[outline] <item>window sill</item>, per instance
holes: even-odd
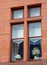
[[[13,19],[9,22],[12,23],[23,23],[24,21],[24,19],[22,18],[20,19]]]
[[[29,59],[29,61],[42,61],[42,59]]]
[[[23,58],[22,60],[11,61],[14,62],[23,62]]]

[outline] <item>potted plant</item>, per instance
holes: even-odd
[[[21,58],[21,55],[17,54],[16,56],[15,54],[15,59],[17,60],[21,60],[22,56]]]
[[[39,57],[40,51],[38,47],[34,47],[32,51],[33,56],[34,54],[34,59],[39,59]]]

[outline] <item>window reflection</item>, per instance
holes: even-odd
[[[18,39],[20,40],[13,40],[12,44],[13,42],[12,47],[12,59],[13,61],[18,60],[24,59],[23,58],[23,46],[24,48],[23,43],[24,43],[23,39]]]

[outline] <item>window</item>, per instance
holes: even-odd
[[[13,19],[16,19],[23,18],[23,9],[19,9],[17,10],[13,10]]]
[[[23,24],[15,24],[17,25],[12,25],[12,61],[20,60],[23,59],[23,49],[24,37],[24,28]]]
[[[34,59],[41,59],[42,58],[42,49],[41,49],[41,44],[42,44],[42,36],[41,36],[41,23],[40,20],[41,20],[41,16],[40,15],[41,15],[41,4],[34,4],[34,5],[29,5],[24,7],[24,6],[21,6],[17,8],[17,7],[16,8],[13,8],[11,9],[12,10],[12,18],[15,19],[15,20],[12,20],[12,22],[13,24],[12,24],[12,61],[16,61],[16,60],[22,60],[24,55],[24,60],[26,60],[25,57],[27,57],[28,56],[27,60],[30,60],[28,59],[30,57],[30,59],[33,59],[34,60]],[[26,17],[25,17],[25,13],[27,12]],[[26,20],[26,23],[25,23],[24,16]],[[18,19],[17,22],[16,22],[16,19]],[[33,18],[33,17],[36,17],[36,18]],[[30,19],[29,17],[31,17]],[[22,23],[24,23],[23,25]],[[27,31],[26,29],[28,29]],[[23,53],[23,51],[25,52]],[[25,10],[27,10],[25,11]],[[38,17],[38,16],[40,16]],[[14,23],[13,22],[14,21]],[[32,21],[34,21],[32,22]],[[17,23],[15,24],[15,23]],[[28,34],[26,35],[26,34]],[[25,36],[27,36],[25,37]],[[28,54],[28,53],[30,53]],[[25,54],[23,55],[23,54]],[[27,17],[27,18],[26,18]],[[23,18],[23,19],[22,18]],[[23,48],[24,47],[24,48]],[[27,56],[26,56],[27,55]],[[28,55],[29,55],[29,56]]]
[[[34,23],[29,23],[29,38],[30,50],[30,59],[41,59],[42,54],[41,47],[41,22],[36,22]]]
[[[29,8],[29,17],[41,16],[40,15],[40,7],[37,7],[33,8]]]

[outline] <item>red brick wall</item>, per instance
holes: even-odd
[[[41,20],[42,24],[42,59],[47,59],[47,0],[0,0],[0,62],[9,62],[10,60],[11,46],[11,24],[10,26],[11,22],[14,22],[12,21],[11,20],[11,8],[14,7],[20,6],[24,6],[27,7],[25,6],[35,4],[39,3],[37,4],[41,3],[41,18],[42,22]],[[25,16],[27,19],[26,15],[25,13]]]

